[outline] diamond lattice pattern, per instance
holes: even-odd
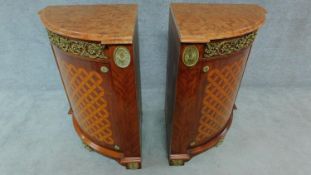
[[[62,75],[64,82],[71,104],[74,114],[81,128],[89,135],[99,141],[112,145],[114,142],[112,135],[111,124],[109,120],[109,113],[107,109],[108,102],[105,98],[105,91],[102,85],[103,79],[100,74],[94,71],[89,71],[83,68],[77,67],[62,60],[59,62]]]
[[[196,138],[196,143],[201,143],[211,138],[221,131],[226,123],[230,117],[234,103],[235,98],[243,71],[244,59],[239,59],[232,64],[228,64],[220,69],[214,68],[209,71],[206,76],[207,80],[207,85],[205,86],[203,94],[204,94],[201,111],[201,116],[197,133]]]

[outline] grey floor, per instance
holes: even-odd
[[[143,169],[134,171],[126,170],[115,162],[94,152],[90,152],[84,148],[74,130],[70,118],[66,113],[68,108],[63,91],[26,92],[20,91],[0,91],[1,110],[0,128],[0,174],[46,175],[71,174],[77,175],[94,174],[146,174],[150,175],[154,174],[169,175],[175,174],[186,175],[192,174],[197,175],[209,174],[226,175],[230,174],[247,175],[277,174],[284,175],[305,175],[311,172],[311,141],[310,137],[311,129],[311,90],[302,88],[258,88],[242,87],[237,102],[238,109],[235,113],[232,127],[221,147],[214,148],[194,158],[183,167],[169,167],[166,159],[164,123],[163,111],[151,110],[161,108],[162,104],[158,101],[149,101],[144,104],[145,109],[143,119],[142,137],[143,153]],[[156,90],[151,90],[142,94],[164,93]]]

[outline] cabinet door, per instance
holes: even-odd
[[[65,53],[61,51],[56,47],[53,47],[58,66],[69,101],[73,112],[74,117],[83,133],[85,135],[98,145],[113,149],[116,142],[113,131],[112,103],[111,78],[110,64],[106,61],[96,61]]]
[[[200,117],[199,121],[195,136],[195,145],[203,144],[222,132],[230,118],[243,74],[247,60],[249,49],[245,49],[236,53],[226,56],[216,57],[212,59],[208,58],[204,59],[202,66],[202,72],[200,77],[199,112]]]

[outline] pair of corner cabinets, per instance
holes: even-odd
[[[50,6],[39,12],[40,17],[47,30],[52,49],[70,105],[69,113],[72,117],[74,128],[87,147],[113,159],[130,169],[136,169],[141,168],[141,154],[140,131],[141,106],[137,14],[137,5],[129,4],[107,5],[90,5]],[[245,4],[207,4],[175,3],[170,5],[167,70],[166,101],[165,110],[167,129],[168,157],[170,165],[182,165],[192,157],[222,142],[231,124],[235,101],[251,47],[259,27],[263,24],[265,16],[265,10],[257,5]]]

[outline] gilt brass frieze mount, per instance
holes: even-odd
[[[237,38],[229,39],[218,41],[212,41],[206,44],[204,51],[204,57],[210,57],[227,55],[231,54],[241,49],[247,48],[248,47],[252,44],[255,39],[256,35],[256,32],[252,32],[252,33],[247,34]]]
[[[104,53],[105,45],[98,43],[87,41],[86,41],[75,39],[68,38],[52,32],[48,30],[48,34],[50,42],[57,47],[63,51],[72,54],[84,57],[88,57],[94,59],[106,59],[107,57]]]

